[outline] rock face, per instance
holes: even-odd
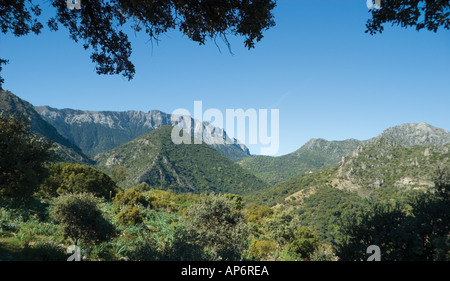
[[[379,138],[383,138],[388,140],[392,140],[401,145],[406,147],[410,147],[416,145],[425,146],[429,145],[442,146],[447,143],[450,143],[450,133],[446,130],[441,128],[437,128],[426,123],[422,122],[423,123],[408,123],[386,129],[380,135],[373,139],[369,140],[369,142],[373,141]]]
[[[173,126],[187,120],[172,120],[172,115],[156,110],[152,110],[147,113],[140,111],[127,111],[121,112],[99,111],[87,111],[68,109],[57,109],[46,106],[39,106],[34,108],[45,120],[57,128],[59,132],[67,138],[75,143],[85,152],[90,155],[94,155],[114,148],[134,139],[139,136],[165,125],[169,125]],[[191,119],[192,128],[197,128],[202,127],[202,131],[213,131],[212,137],[202,139],[207,143],[211,145],[226,156],[236,161],[250,156],[250,152],[246,146],[240,143],[235,139],[230,139],[222,129],[213,127],[207,123],[201,123],[197,120]],[[214,144],[223,139],[227,139],[229,145]],[[198,139],[200,136],[192,131],[192,132]],[[206,134],[207,137],[212,134]]]

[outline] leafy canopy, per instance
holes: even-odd
[[[399,25],[404,28],[411,27],[415,27],[417,31],[425,28],[430,31],[436,32],[439,28],[450,29],[450,1],[439,1],[417,0],[413,1],[409,0],[405,0],[387,1],[383,0],[381,3],[381,9],[372,9],[372,18],[368,20],[366,33],[375,34],[384,31],[383,24],[388,23],[392,23],[392,25]]]
[[[81,9],[68,9],[66,1],[58,0],[51,0],[49,4],[56,10],[56,14],[46,22],[51,31],[57,31],[61,25],[68,29],[71,39],[76,42],[81,41],[84,48],[92,50],[91,59],[96,65],[97,74],[121,74],[128,79],[132,79],[136,69],[130,59],[132,51],[131,43],[124,31],[125,24],[129,23],[135,32],[144,32],[153,40],[158,41],[161,34],[177,29],[193,41],[203,44],[209,39],[222,38],[229,48],[228,35],[240,36],[244,37],[244,45],[249,49],[254,48],[256,42],[260,41],[263,37],[262,33],[275,25],[273,18],[272,11],[276,5],[274,0],[260,0],[256,1],[242,0],[163,0],[141,1],[115,0],[108,1],[102,0],[82,0]],[[29,0],[13,0],[9,1],[0,1],[0,31],[6,34],[10,32],[17,36],[22,36],[31,33],[39,34],[44,26],[39,20],[42,11],[37,1]],[[0,67],[6,60],[0,60]],[[2,80],[0,76],[0,88]]]

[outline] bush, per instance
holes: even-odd
[[[90,193],[98,197],[102,197],[106,199],[115,196],[119,189],[111,178],[100,170],[85,165],[64,163],[57,163],[49,166],[49,176],[45,181],[41,187],[43,194],[54,197],[58,196],[65,193],[81,193],[85,192]]]
[[[23,220],[22,216],[17,217],[9,210],[5,208],[0,207],[0,233],[9,231],[13,231],[17,229],[17,224],[23,221]]]
[[[253,240],[247,252],[249,257],[254,260],[267,260],[272,256],[274,256],[277,246],[276,242],[265,240],[260,241],[256,240]]]
[[[259,225],[261,225],[264,219],[269,217],[273,215],[273,209],[268,206],[263,205],[259,205],[252,203],[250,207],[247,212],[247,221]]]
[[[55,199],[55,201],[51,208],[51,213],[55,221],[57,221],[61,226],[65,234],[72,239],[76,246],[78,241],[80,239],[87,243],[95,243],[109,240],[115,233],[114,226],[104,218],[102,213],[98,207],[99,200],[89,193],[82,193],[78,194],[69,194],[63,195]]]
[[[120,208],[130,206],[146,205],[149,203],[148,202],[142,193],[133,189],[129,189],[125,191],[121,191],[117,193],[113,200],[113,204],[118,208]]]
[[[211,260],[239,260],[244,251],[248,247],[247,240],[250,232],[249,227],[242,212],[236,208],[236,202],[223,196],[207,196],[202,201],[190,206],[186,214],[187,224],[188,229],[194,233],[196,233],[199,240],[199,244],[209,253]]]
[[[178,207],[175,201],[175,199],[176,201],[178,196],[174,193],[168,191],[158,190],[152,190],[150,193],[149,199],[150,203],[152,209],[159,210],[164,210],[170,212],[176,212],[178,211]]]
[[[119,212],[116,217],[118,221],[119,222],[123,224],[138,224],[143,223],[144,219],[139,209],[133,206],[134,207],[128,207]]]
[[[109,242],[103,242],[99,244],[94,246],[89,254],[89,260],[94,261],[113,261],[118,259],[115,250],[114,244],[113,244]]]
[[[319,245],[319,241],[316,235],[309,230],[308,228],[303,226],[298,228],[294,234],[294,241],[291,242],[288,247],[288,251],[296,255],[301,259],[309,259],[310,255],[317,249]]]
[[[67,256],[63,248],[53,243],[47,242],[39,242],[29,247],[25,247],[21,255],[21,260],[32,261],[67,261]]]
[[[317,249],[310,255],[309,259],[312,261],[336,261],[339,259],[338,258],[335,254],[331,246],[327,244],[322,244],[317,247]]]

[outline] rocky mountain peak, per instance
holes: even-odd
[[[450,134],[447,130],[440,128],[435,127],[424,122],[419,123],[407,123],[397,126],[389,128],[383,131],[380,135],[373,139],[382,138],[390,140],[395,140],[399,144],[406,147],[410,147],[415,145],[419,145],[423,146],[429,145],[442,146],[447,143],[450,143]]]

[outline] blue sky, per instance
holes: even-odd
[[[216,108],[225,113],[225,109],[265,109],[278,108],[280,113],[280,147],[278,156],[296,150],[311,138],[324,138],[330,140],[341,140],[349,138],[366,139],[376,136],[387,127],[413,122],[425,122],[440,128],[450,129],[450,32],[442,30],[436,33],[386,26],[383,34],[371,36],[365,33],[365,23],[370,16],[364,0],[333,1],[329,0],[279,0],[275,13],[276,26],[266,32],[263,40],[250,51],[243,47],[243,38],[230,37],[233,53],[229,53],[225,45],[218,40],[220,51],[213,41],[202,47],[175,31],[163,36],[158,44],[149,42],[145,34],[129,34],[133,47],[132,60],[136,67],[135,77],[131,82],[120,76],[97,75],[88,53],[81,45],[70,40],[66,31],[62,28],[57,33],[46,30],[39,36],[32,35],[16,38],[10,35],[0,34],[0,57],[10,59],[2,74],[6,81],[3,87],[35,105],[49,105],[53,107],[113,111],[136,110],[147,111],[156,109],[169,113],[178,108],[185,108],[193,113],[194,101],[202,101],[203,109]],[[249,145],[252,153],[259,154],[259,145]]]

